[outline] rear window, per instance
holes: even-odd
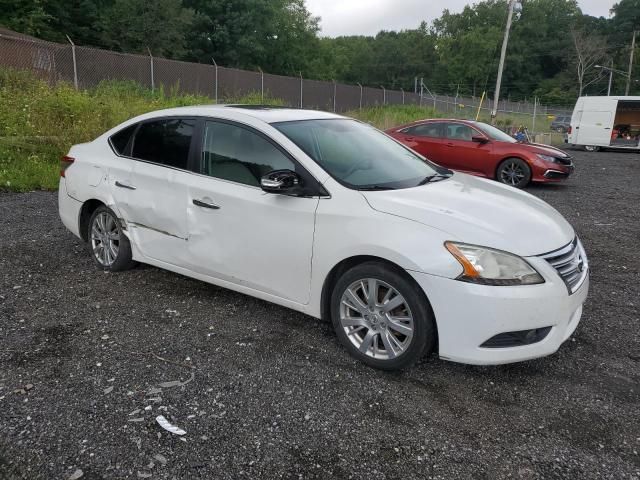
[[[189,152],[192,138],[195,127],[195,120],[187,119],[165,119],[147,122],[140,125],[133,142],[132,157],[176,168],[187,169]]]
[[[130,146],[129,142],[138,124],[134,124],[116,133],[110,137],[110,141],[113,148],[117,154],[124,155],[129,155]]]

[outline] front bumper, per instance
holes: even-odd
[[[438,330],[439,354],[442,359],[475,365],[495,365],[528,360],[549,355],[555,352],[574,333],[582,314],[582,306],[587,296],[589,285],[588,274],[582,285],[570,296],[564,283],[550,266],[542,264],[543,260],[539,259],[542,263],[533,266],[545,276],[545,283],[538,285],[507,287],[483,286],[417,272],[409,272],[427,294],[434,312]],[[527,345],[499,348],[480,347],[486,341],[501,333],[545,328],[552,327],[541,341]]]

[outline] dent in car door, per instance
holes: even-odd
[[[182,267],[188,258],[186,244],[188,237],[186,214],[187,188],[187,178],[191,175],[187,170],[190,156],[193,155],[192,146],[196,123],[195,119],[175,118],[163,118],[142,122],[133,139],[132,155],[134,164],[130,184],[118,187],[128,191],[131,199],[125,219],[134,243],[144,256]]]
[[[269,171],[286,168],[295,169],[294,162],[264,137],[253,130],[226,122],[206,121],[203,135],[203,154],[200,160],[200,175],[192,175],[189,183],[187,209],[191,269],[230,282],[302,304],[308,303],[311,273],[311,262],[316,209],[320,199],[270,194],[263,192],[259,186],[259,178]]]

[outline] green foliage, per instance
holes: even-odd
[[[366,107],[360,110],[354,110],[344,114],[370,124],[381,130],[385,130],[392,127],[412,122],[418,120],[442,116],[431,108],[409,105],[391,105],[387,106]]]
[[[180,106],[213,103],[208,97],[178,94],[175,90],[167,92],[159,88],[153,92],[133,82],[103,82],[97,88],[86,91],[77,91],[70,85],[62,83],[53,87],[25,72],[0,69],[0,189],[9,189],[22,191],[36,189],[52,189],[57,187],[59,158],[68,151],[71,145],[92,140],[105,131],[129,118],[149,111]]]
[[[184,57],[186,53],[186,36],[194,20],[194,12],[183,7],[182,0],[114,0],[113,5],[105,11],[101,19],[103,31],[102,44],[109,48],[126,52],[146,52],[147,47],[154,55],[178,58]]]
[[[400,31],[382,31],[374,36],[319,37],[319,19],[311,15],[301,0],[22,0],[0,0],[0,25],[49,40],[66,41],[67,34],[79,45],[89,45],[129,52],[145,53],[148,46],[155,55],[210,64],[213,56],[219,65],[295,76],[301,72],[305,77],[396,89],[413,90],[415,77],[423,77],[428,88],[439,94],[480,96],[483,90],[492,98],[507,12],[507,0],[486,0],[469,2],[459,14],[446,10],[430,24],[416,18],[416,28]],[[518,100],[538,95],[547,101],[556,100],[567,104],[575,101],[577,77],[571,30],[576,29],[607,40],[606,58],[613,60],[613,68],[627,69],[632,31],[640,26],[640,0],[620,0],[613,6],[611,19],[582,15],[576,0],[525,0],[521,18],[513,22],[503,79],[502,97]],[[591,66],[585,77],[588,84],[584,94],[597,95],[607,91],[607,78],[598,78],[598,71]],[[624,89],[625,77],[616,74],[612,91],[619,94]],[[640,93],[640,83],[635,83],[633,93]]]

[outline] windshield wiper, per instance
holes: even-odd
[[[434,174],[426,176],[418,185],[419,186],[425,185],[425,184],[443,180],[447,179],[451,177],[451,174],[441,174],[437,173],[439,174]]]
[[[364,186],[358,187],[359,192],[360,191],[382,191],[395,190],[395,188],[382,186],[383,185],[367,185],[369,186]]]

